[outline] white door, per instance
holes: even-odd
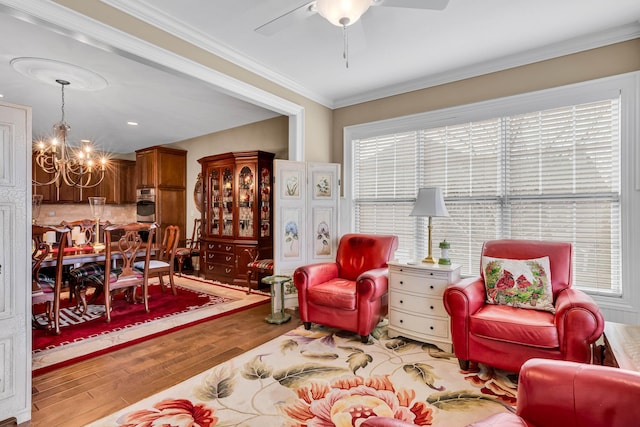
[[[0,421],[15,417],[20,424],[31,419],[31,322],[30,267],[29,263],[31,246],[30,241],[31,205],[27,202],[31,197],[31,108],[4,103],[0,103]]]

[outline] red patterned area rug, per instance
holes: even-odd
[[[254,349],[89,425],[95,427],[140,426],[258,426],[262,427],[305,426],[358,426],[368,417],[377,415],[403,420],[420,426],[461,427],[499,412],[514,411],[516,403],[517,375],[480,365],[469,371],[461,371],[453,354],[444,352],[432,345],[399,338],[389,338],[384,323],[375,330],[368,344],[362,344],[357,334],[314,326],[309,332],[300,327]]]
[[[198,323],[246,309],[268,302],[269,298],[263,293],[254,293],[247,295],[245,290],[234,286],[186,277],[175,277],[177,296],[173,295],[170,290],[162,291],[156,279],[149,287],[149,304],[150,312],[146,313],[142,304],[127,303],[122,296],[115,296],[112,306],[112,320],[109,324],[105,322],[103,301],[100,297],[95,305],[89,304],[86,315],[80,316],[75,309],[75,303],[70,303],[67,297],[63,297],[61,312],[61,334],[56,336],[42,330],[34,329],[32,335],[32,367],[34,376],[69,364],[111,351]],[[40,309],[35,306],[34,313]]]

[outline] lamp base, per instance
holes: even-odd
[[[422,263],[436,264],[437,263],[435,259],[431,256],[426,256],[422,261]]]

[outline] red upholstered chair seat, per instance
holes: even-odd
[[[356,306],[356,293],[353,281],[339,278],[336,278],[311,288],[308,293],[308,301],[314,304],[325,306],[331,306],[345,310],[355,310]]]
[[[534,310],[525,310],[508,306],[494,305],[486,305],[469,317],[469,329],[472,334],[499,341],[515,342],[536,347],[559,349],[559,340],[557,328],[554,322],[554,315],[550,312]]]
[[[252,269],[268,271],[273,271],[274,263],[273,259],[264,259],[260,260],[257,260],[253,261],[248,264],[248,268]]]

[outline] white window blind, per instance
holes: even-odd
[[[450,217],[433,219],[434,257],[439,254],[437,243],[445,239],[451,243],[450,256],[454,262],[462,264],[465,274],[479,274],[481,245],[486,240],[508,238],[568,241],[574,245],[574,286],[594,292],[617,294],[621,293],[620,212],[620,122],[619,99],[607,99],[601,101],[474,122],[404,132],[353,141],[353,197],[356,232],[391,233],[400,236],[399,259],[419,259],[426,255],[426,218],[409,217],[418,188],[428,186],[442,187]]]

